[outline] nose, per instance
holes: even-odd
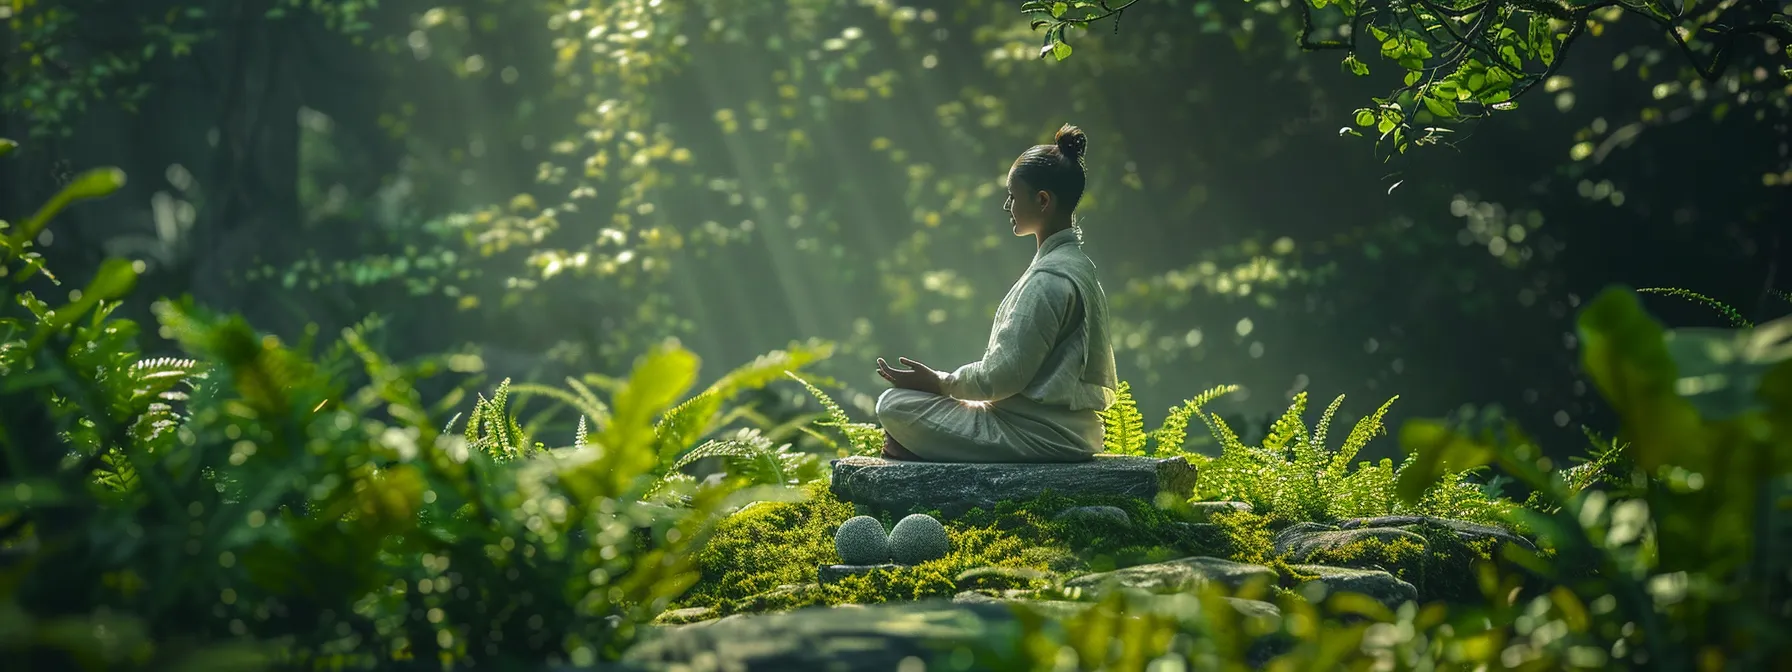
[[[1012,207],[1014,200],[1011,195],[1004,200],[1002,208],[1004,212],[1012,212]]]

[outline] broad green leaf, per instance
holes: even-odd
[[[1400,471],[1396,488],[1398,496],[1408,504],[1417,503],[1429,489],[1447,475],[1487,465],[1495,459],[1497,452],[1494,448],[1453,431],[1440,422],[1433,420],[1410,420],[1400,429],[1399,442],[1405,451],[1416,456],[1415,460]]]
[[[103,262],[94,278],[81,293],[80,297],[68,305],[54,311],[46,322],[47,327],[59,329],[71,324],[101,302],[118,298],[129,292],[138,277],[131,261],[115,258]]]
[[[5,157],[17,149],[19,145],[15,141],[5,138],[0,138],[0,157]]]
[[[610,479],[611,488],[617,488],[651,468],[658,458],[650,448],[655,438],[653,418],[674,405],[695,383],[699,362],[696,355],[676,345],[668,345],[657,348],[639,360],[628,381],[613,397],[611,420],[597,440],[605,459],[589,463],[591,467],[610,470],[603,478]]]
[[[1443,119],[1450,119],[1455,118],[1458,114],[1456,103],[1452,100],[1442,99],[1429,95],[1422,98],[1424,104],[1431,113]]]
[[[1671,330],[1664,333],[1664,343],[1676,369],[1675,390],[1705,417],[1720,420],[1763,409],[1757,395],[1764,375],[1774,367],[1792,360],[1792,316],[1756,326],[1733,329],[1694,328]]]
[[[1052,53],[1058,61],[1062,61],[1070,56],[1072,52],[1072,48],[1068,43],[1062,42],[1055,42],[1052,48]]]
[[[1705,455],[1701,421],[1696,410],[1676,393],[1677,370],[1664,339],[1664,329],[1644,311],[1636,293],[1624,287],[1608,288],[1588,304],[1578,317],[1583,368],[1606,400],[1620,415],[1627,440],[1632,442],[1637,465],[1649,471],[1670,462],[1693,469],[1716,456]]]
[[[8,237],[8,243],[13,250],[19,250],[38,235],[53,217],[62,209],[75,200],[106,196],[114,192],[125,184],[125,174],[117,168],[100,168],[87,171],[79,176],[59,192],[36,213]]]
[[[1367,109],[1360,109],[1356,112],[1355,119],[1355,123],[1360,126],[1373,126],[1376,122],[1376,118],[1372,111]]]
[[[1053,18],[1061,18],[1068,10],[1068,4],[1064,2],[1054,2],[1051,6],[1051,11],[1050,13]]]

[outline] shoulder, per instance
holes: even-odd
[[[1070,275],[1064,269],[1041,266],[1030,269],[1027,273],[1024,281],[1027,286],[1048,289],[1058,289],[1073,290],[1075,285]]]
[[[1030,301],[1039,304],[1050,304],[1068,307],[1079,301],[1080,292],[1069,274],[1047,268],[1035,268],[1028,273],[1024,283],[1023,291]]]
[[[1061,273],[1073,271],[1093,271],[1094,263],[1082,249],[1080,245],[1071,244],[1062,246],[1050,251],[1038,260],[1035,266],[1041,270],[1054,270]]]

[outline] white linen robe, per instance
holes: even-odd
[[[1000,303],[984,357],[941,377],[942,395],[906,389],[889,389],[879,397],[875,414],[886,432],[916,457],[936,462],[1071,462],[1089,459],[1103,444],[1103,425],[1097,412],[1112,403],[1077,380],[1057,380],[1053,377],[1077,378],[1088,356],[1113,358],[1111,352],[1090,353],[1085,304],[1071,279],[1049,272],[1036,272],[1044,256],[1065,245],[1076,245],[1079,249],[1060,252],[1082,254],[1075,229],[1055,233],[1042,243],[1031,266]]]

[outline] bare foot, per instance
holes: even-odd
[[[909,451],[886,432],[882,453],[883,458],[892,460],[905,461],[924,461],[923,459]]]

